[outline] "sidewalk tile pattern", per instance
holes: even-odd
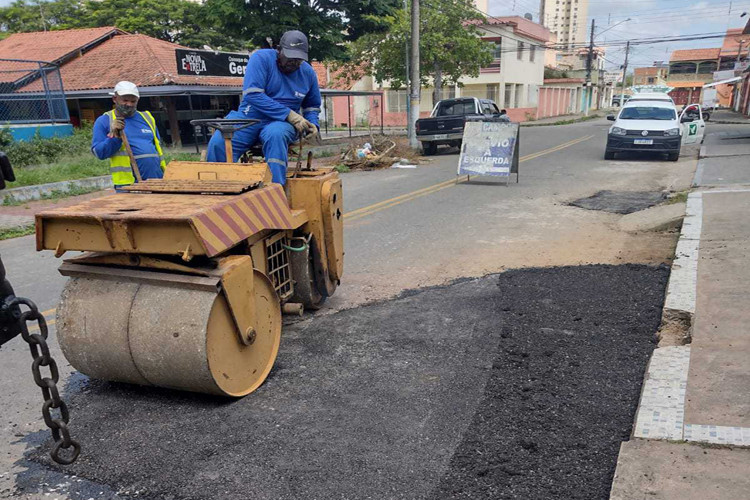
[[[690,355],[690,346],[671,346],[656,349],[652,355],[643,389],[635,427],[634,436],[639,438],[683,440],[684,405]]]
[[[665,301],[665,309],[686,312],[694,315],[695,311],[699,245],[702,223],[702,193],[691,193],[688,198],[685,217],[676,250]]]
[[[689,441],[703,442],[715,444],[743,446],[750,446],[750,428],[744,427],[734,427],[707,425],[685,424],[684,429],[684,440]]]

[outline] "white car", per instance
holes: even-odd
[[[615,122],[610,128],[605,152],[605,159],[614,159],[617,152],[655,152],[666,153],[670,161],[678,161],[681,145],[700,142],[705,132],[705,123],[702,118],[700,106],[696,104],[685,107],[684,111],[679,116],[673,103],[661,101],[635,101],[631,99],[620,111],[617,116],[611,115],[606,118]]]
[[[673,100],[668,94],[664,93],[652,92],[647,93],[637,93],[631,96],[630,100],[627,102],[655,101],[662,102],[666,102],[674,104]]]

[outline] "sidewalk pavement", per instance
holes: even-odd
[[[750,309],[747,304],[750,292],[750,137],[740,139],[744,129],[738,127],[724,127],[706,137],[707,153],[700,162],[694,181],[695,191],[689,195],[686,216],[677,248],[665,304],[665,318],[686,317],[691,342],[685,345],[660,346],[654,353],[646,375],[632,440],[622,444],[610,500],[653,499],[673,500],[750,499]]]
[[[722,110],[714,110],[711,114],[708,124],[746,124],[750,125],[750,118],[734,111],[721,109]]]
[[[577,114],[562,115],[524,122],[521,123],[522,126],[532,126],[553,124],[562,121],[579,120],[585,117],[585,113],[575,113]],[[616,108],[604,108],[600,109],[591,109],[589,115],[595,115],[599,117],[603,117],[607,115],[615,112]]]

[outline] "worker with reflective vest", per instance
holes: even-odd
[[[301,137],[309,140],[318,135],[321,98],[316,72],[308,62],[308,39],[302,32],[294,30],[285,32],[280,40],[278,49],[260,49],[251,55],[247,64],[243,84],[243,96],[238,110],[228,113],[226,119],[256,119],[260,122],[235,132],[232,139],[233,163],[258,141],[262,144],[264,157],[271,171],[273,183],[285,184],[289,145]],[[210,140],[207,153],[208,161],[226,162],[225,142],[218,130]]]
[[[147,111],[141,112],[136,109],[139,98],[139,92],[136,85],[127,81],[121,81],[116,86],[112,94],[115,108],[99,117],[93,126],[92,151],[99,159],[110,158],[110,171],[115,189],[137,182],[132,168],[130,159],[122,138],[122,133],[126,135],[142,179],[162,178],[165,165],[160,139],[153,116]]]

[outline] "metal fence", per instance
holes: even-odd
[[[12,59],[0,59],[0,124],[5,123],[17,124],[28,123],[66,123],[70,121],[62,80],[58,66],[49,62]]]

